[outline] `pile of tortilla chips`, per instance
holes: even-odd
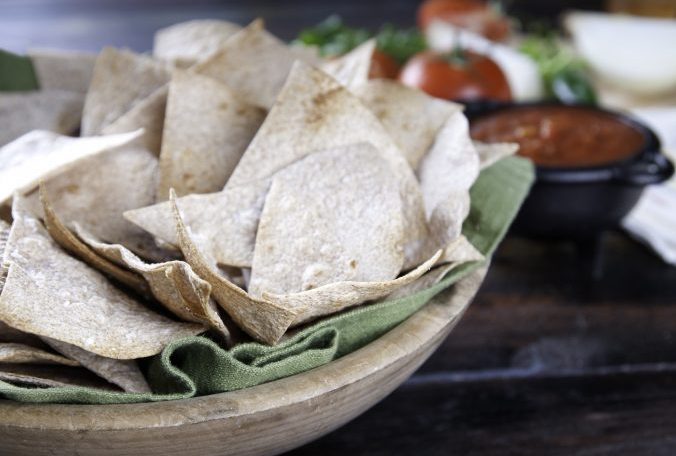
[[[413,293],[440,280],[453,267],[482,256],[460,233],[469,209],[469,191],[481,167],[515,151],[511,144],[475,144],[470,140],[467,121],[460,105],[433,98],[392,81],[367,79],[374,43],[369,41],[338,60],[323,61],[309,51],[290,47],[266,31],[259,20],[244,28],[219,21],[194,21],[158,31],[153,57],[107,47],[93,60],[42,53],[35,62],[44,101],[35,94],[5,95],[46,115],[70,99],[63,93],[77,93],[84,74],[89,85],[82,106],[79,137],[62,136],[63,128],[30,131],[0,148],[0,205],[6,205],[0,224],[0,380],[41,387],[82,385],[136,392],[150,391],[137,361],[157,354],[177,339],[204,333],[225,347],[252,340],[275,345],[296,327],[349,308]]]

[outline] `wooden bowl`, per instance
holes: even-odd
[[[5,455],[201,455],[265,455],[278,454],[319,438],[356,417],[385,397],[402,383],[427,359],[454,327],[480,286],[486,271],[482,269],[472,274],[438,296],[417,313],[390,332],[359,350],[319,368],[284,379],[237,391],[183,400],[153,403],[116,405],[42,405],[0,400],[0,454]]]

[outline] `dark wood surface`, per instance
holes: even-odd
[[[621,233],[607,234],[604,244],[604,276],[597,282],[585,275],[574,244],[538,242],[509,237],[499,249],[483,287],[457,327],[441,347],[405,385],[367,413],[341,429],[288,455],[389,455],[449,455],[676,455],[676,326],[676,268],[666,266],[650,252]]]
[[[289,455],[399,455],[418,454],[441,455],[676,455],[676,331],[676,268],[668,267],[647,250],[621,233],[610,233],[604,241],[604,276],[598,281],[590,280],[573,244],[528,241],[511,237],[500,247],[483,288],[454,332],[411,380],[376,407],[343,428]],[[143,51],[150,49],[153,29],[187,19],[213,17],[245,22],[259,15],[266,18],[269,28],[284,38],[291,38],[300,27],[317,22],[332,12],[341,13],[351,25],[374,27],[384,21],[410,25],[417,2],[413,0],[323,2],[306,0],[278,1],[217,1],[0,0],[0,47],[20,52],[33,46],[96,50],[107,44]]]

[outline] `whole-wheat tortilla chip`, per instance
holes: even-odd
[[[220,49],[231,36],[242,29],[240,25],[226,21],[206,19],[208,20],[194,20],[178,23],[155,31],[153,53],[154,57],[168,61],[182,68],[186,68],[197,62],[207,58]]]
[[[215,303],[211,299],[211,285],[199,277],[186,262],[177,260],[160,263],[146,263],[120,244],[105,244],[96,239],[92,235],[81,229],[76,224],[76,231],[79,239],[89,248],[101,257],[116,265],[141,276],[146,280],[152,294],[164,307],[183,320],[203,324],[210,327],[220,333],[224,338],[227,345],[231,343],[230,333],[219,316]]]
[[[81,367],[60,366],[50,365],[18,364],[0,364],[0,381],[10,382],[17,385],[43,388],[77,386],[96,388],[101,390],[120,391],[117,387],[103,380],[89,371]]]
[[[108,149],[127,144],[140,136],[141,132],[137,132],[115,135],[97,137],[79,138],[66,137],[52,132],[38,130],[26,134],[12,142],[0,148],[0,204],[8,200],[14,192],[26,192],[36,187],[40,180],[46,180],[76,166],[84,159],[100,154]]]
[[[379,299],[392,293],[399,288],[411,283],[430,270],[442,255],[442,251],[438,251],[432,257],[416,268],[405,275],[393,280],[376,282],[357,282],[351,281],[331,283],[314,289],[297,293],[280,295],[268,293],[263,293],[263,299],[293,311],[297,314],[291,326],[293,326],[361,304],[367,301]]]
[[[48,346],[37,336],[13,328],[0,321],[0,343],[16,343],[42,349],[48,349]]]
[[[250,296],[259,297],[264,292],[283,294],[305,291],[331,283],[344,281],[375,282],[394,279],[400,272],[403,262],[403,223],[398,183],[387,162],[370,143],[360,143],[354,145],[335,148],[312,154],[282,170],[274,176],[262,213],[257,233],[249,291]]]
[[[140,128],[144,130],[141,142],[146,148],[156,156],[160,154],[164,124],[168,85],[163,85],[148,96],[134,105],[131,109],[123,114],[114,121],[102,129],[104,134],[122,133],[136,130]]]
[[[41,129],[63,134],[71,134],[76,131],[80,123],[84,100],[84,95],[80,93],[69,91],[51,89],[37,91],[0,93],[0,119],[2,119],[2,128],[0,128],[0,146],[4,145],[24,134],[32,130]]]
[[[445,248],[443,254],[438,261],[438,265],[414,281],[400,288],[391,294],[387,296],[387,300],[397,299],[409,296],[430,287],[434,285],[444,278],[448,272],[465,263],[484,260],[484,256],[462,235]]]
[[[328,61],[321,65],[321,69],[333,77],[341,84],[351,90],[361,86],[367,83],[373,55],[376,45],[375,39],[370,39],[349,52],[341,56]]]
[[[76,346],[43,336],[43,340],[54,349],[88,369],[107,381],[118,386],[127,392],[138,393],[147,393],[152,391],[135,360],[119,360],[100,356],[82,349]]]
[[[53,89],[73,91],[85,94],[89,87],[96,58],[96,54],[78,51],[68,51],[52,49],[29,49],[27,53],[31,60],[38,80],[39,87],[43,90]]]
[[[517,153],[519,149],[519,143],[485,143],[475,140],[473,143],[479,157],[480,163],[480,169],[484,169],[502,159]]]
[[[182,214],[186,226],[190,227],[192,238],[209,263],[213,268],[218,264],[249,268],[252,264],[256,230],[269,185],[269,180],[260,180],[247,185],[227,188],[221,192],[201,195],[190,195],[179,198],[177,202]],[[162,240],[178,247],[178,240],[174,224],[171,205],[168,201],[151,206],[125,212],[124,216],[130,221]]]
[[[282,336],[296,316],[295,312],[266,301],[253,298],[222,275],[209,262],[199,250],[184,223],[172,191],[170,201],[177,231],[179,245],[187,261],[198,275],[208,281],[212,286],[212,293],[215,299],[238,326],[252,337],[259,341],[270,344],[275,344]]]
[[[157,195],[160,200],[168,199],[169,189],[173,188],[179,196],[196,193],[208,193],[221,191],[264,118],[265,114],[263,110],[244,102],[226,85],[212,78],[188,72],[176,72],[170,82],[160,161],[160,175]]]
[[[0,343],[0,363],[29,364],[51,364],[71,366],[79,366],[78,362],[50,352],[31,346],[18,343]]]
[[[0,219],[0,293],[4,285],[5,277],[7,272],[2,260],[4,256],[6,245],[10,230],[10,225],[6,222]],[[0,325],[0,333],[2,329]]]
[[[469,211],[469,189],[479,175],[479,159],[475,148],[469,136],[467,118],[460,112],[456,112],[449,117],[439,133],[433,146],[420,162],[418,174],[425,204],[425,209],[430,229],[430,239],[434,245],[428,247],[428,252],[445,246],[457,238],[460,234],[462,223]]]
[[[388,162],[399,183],[404,215],[404,228],[406,243],[404,247],[405,269],[421,262],[421,249],[427,236],[422,198],[419,186],[414,174],[403,155],[373,113],[355,96],[325,73],[297,61],[277,101],[232,174],[226,188],[268,178],[281,169],[307,155],[322,150],[362,142],[371,142]]]
[[[66,225],[76,222],[93,235],[106,242],[121,244],[145,258],[160,261],[166,259],[168,252],[163,251],[157,247],[153,238],[144,231],[126,220],[122,214],[128,210],[146,206],[153,203],[158,171],[158,159],[144,148],[135,144],[110,150],[103,154],[80,163],[72,169],[53,178],[44,181],[45,192],[50,196],[55,211]],[[29,196],[28,203],[34,213],[40,214],[43,210],[37,192]]]
[[[45,187],[41,186],[40,191],[45,227],[52,238],[58,245],[84,262],[120,283],[145,296],[150,296],[150,290],[144,278],[139,274],[122,267],[106,258],[100,255],[87,245],[67,228],[59,218],[52,207],[48,199]]]
[[[58,247],[37,218],[27,212],[20,197],[15,196],[13,215],[14,219],[3,261],[9,265],[6,281],[0,297],[0,320],[19,330],[51,338],[74,345],[102,356],[118,359],[133,359],[157,354],[171,341],[202,332],[204,328],[200,325],[174,322],[149,310],[138,301],[113,286],[103,275],[70,256]]]
[[[112,123],[170,80],[170,73],[166,65],[145,56],[128,51],[111,48],[104,48],[97,58],[84,106],[81,130],[83,136],[95,135],[102,132],[104,128]]]
[[[224,82],[236,92],[244,101],[266,109],[271,108],[289,73],[294,61],[302,57],[300,53],[292,49],[286,44],[265,30],[262,21],[257,20],[230,37],[218,51],[206,60],[195,65],[191,69],[201,74],[215,78]]]
[[[353,89],[365,105],[377,116],[400,149],[413,169],[417,169],[418,165],[425,154],[431,147],[437,135],[449,116],[462,111],[462,105],[429,96],[423,92],[386,79],[374,79]]]

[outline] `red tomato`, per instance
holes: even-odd
[[[510,21],[500,14],[485,1],[479,0],[425,0],[418,9],[418,24],[423,31],[433,20],[440,20],[480,34],[494,41],[504,41],[510,33]]]
[[[418,88],[433,96],[444,99],[466,101],[470,100],[485,99],[507,101],[511,100],[511,92],[506,77],[498,65],[488,57],[468,51],[464,51],[442,54],[427,51],[418,54],[409,60],[401,71],[399,77],[400,82],[406,85]]]
[[[376,49],[373,53],[369,73],[369,78],[372,79],[380,78],[397,79],[400,69],[400,65],[390,56]]]

